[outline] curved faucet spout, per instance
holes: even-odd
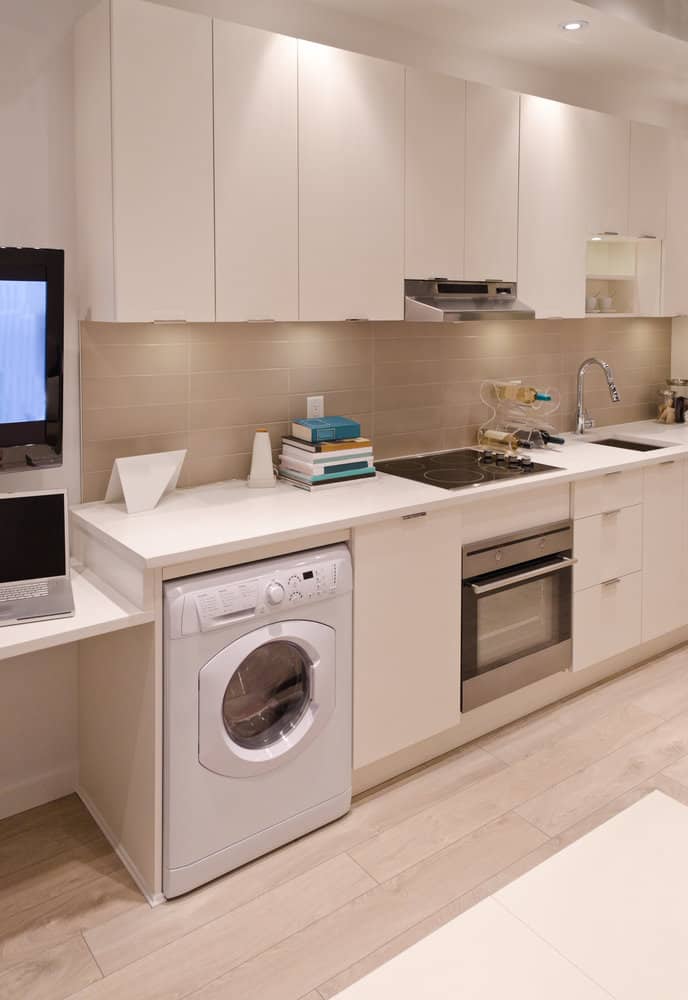
[[[602,369],[606,379],[612,402],[620,402],[621,397],[617,388],[611,366],[606,362],[600,359],[592,357],[582,362],[578,370],[577,387],[576,433],[583,434],[585,430],[594,426],[594,422],[585,409],[584,404],[584,388],[585,374],[591,366],[596,365]]]

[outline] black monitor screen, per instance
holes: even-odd
[[[64,255],[63,250],[0,247],[0,449],[22,446],[47,445],[59,454],[62,449],[64,315]]]
[[[66,572],[64,493],[0,498],[0,583],[64,576]]]
[[[4,280],[0,277],[0,424],[42,421],[46,420],[46,325],[47,281]]]

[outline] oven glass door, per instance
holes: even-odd
[[[476,677],[507,664],[558,645],[571,638],[571,559],[557,557],[483,577],[464,583],[464,608],[462,638],[462,674],[464,678]],[[528,573],[538,574],[528,578]]]

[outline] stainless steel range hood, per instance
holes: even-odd
[[[454,281],[444,278],[428,279],[410,279],[405,281],[405,320],[417,322],[454,322],[484,320],[503,318],[508,319],[535,319],[535,311],[517,299],[517,283],[490,280],[482,281]]]

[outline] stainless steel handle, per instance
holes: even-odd
[[[621,508],[611,510],[602,512],[604,517],[608,517],[615,516],[621,513]]]
[[[620,578],[617,577],[603,582],[602,585],[606,587],[619,584],[621,582]]]
[[[667,466],[675,464],[675,460],[668,460],[657,463],[661,466]]]
[[[617,472],[613,472],[604,474],[606,478],[622,475],[622,471],[615,471]]]
[[[427,516],[427,511],[423,511],[404,515],[402,515],[402,520],[406,520],[415,519]]]
[[[576,564],[578,560],[572,557],[565,557],[555,563],[524,572],[486,584],[471,584],[472,591],[479,596],[500,590],[512,585],[524,582],[564,570]]]

